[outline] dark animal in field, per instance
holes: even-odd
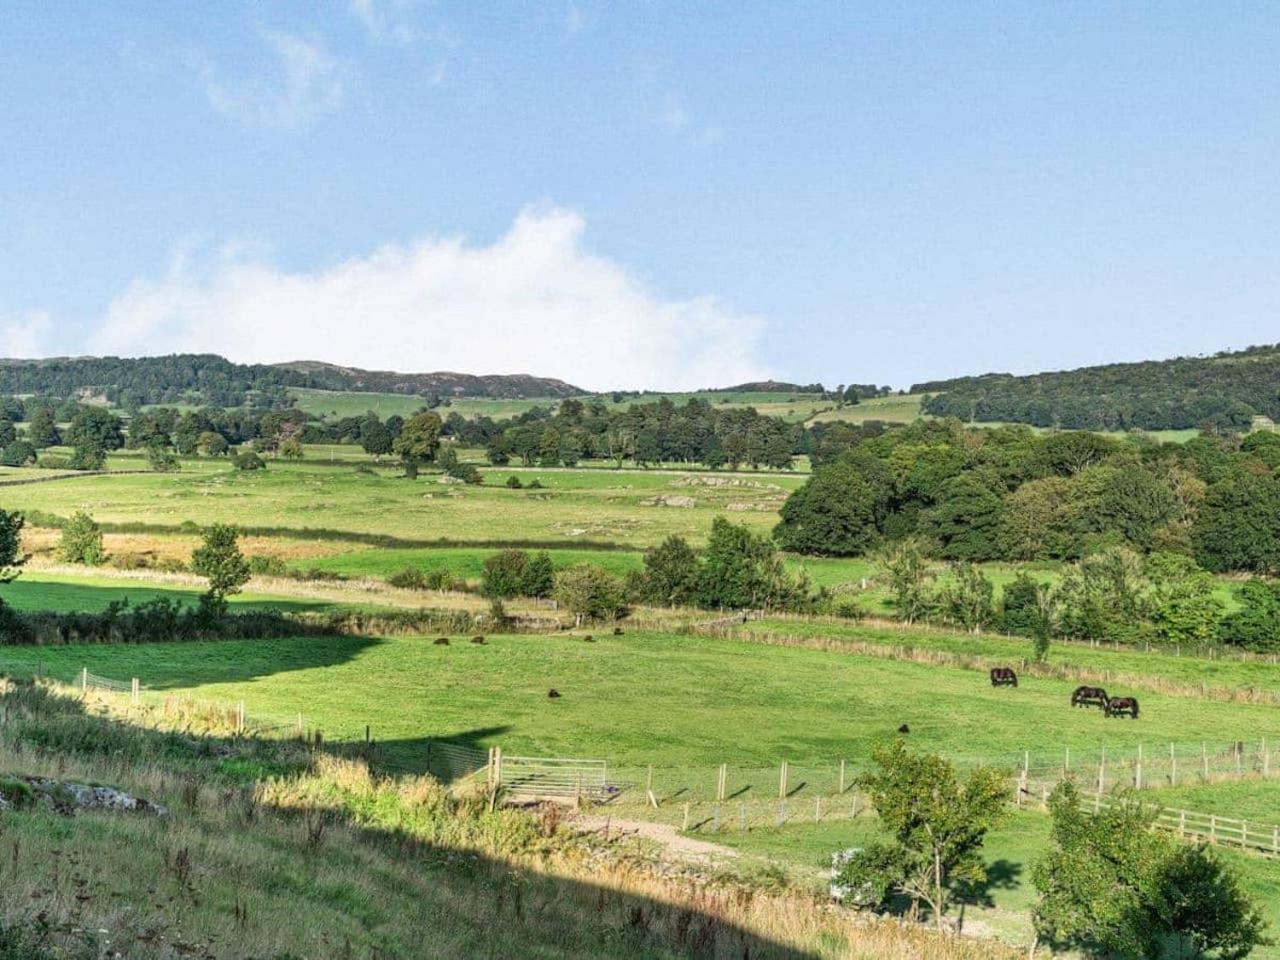
[[[1139,705],[1137,699],[1133,697],[1115,697],[1109,699],[1104,708],[1105,715],[1109,717],[1126,716],[1137,719],[1139,715]]]
[[[1105,690],[1099,687],[1085,686],[1079,686],[1073,693],[1071,699],[1072,706],[1098,706],[1105,710],[1109,698]]]
[[[594,643],[595,641],[593,635],[585,635],[583,638],[583,642],[590,643]]]
[[[624,632],[623,628],[619,627],[615,627],[613,631],[613,636],[623,636]]]
[[[993,687],[1006,686],[1018,687],[1018,679],[1015,672],[1012,668],[1004,667],[995,667],[990,670],[990,682]]]
[[[485,636],[474,636],[471,641],[474,644],[485,644]]]
[[[434,645],[449,645],[449,638],[445,637],[439,637],[434,641]]]
[[[910,729],[908,724],[904,723],[898,728],[897,732],[901,734],[910,734]]]
[[[548,699],[558,699],[562,696],[559,691],[553,688],[548,691]]]

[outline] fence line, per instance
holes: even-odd
[[[1248,820],[1228,817],[1212,813],[1207,813],[1161,806],[1152,823],[1155,828],[1175,833],[1182,839],[1200,840],[1250,851],[1280,855],[1280,825],[1252,823]],[[1084,808],[1095,812],[1126,805],[1133,801],[1120,800],[1101,794],[1086,794]]]

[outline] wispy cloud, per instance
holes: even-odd
[[[88,344],[96,352],[126,355],[189,351],[222,353],[240,361],[273,362],[308,356],[359,366],[408,370],[448,369],[496,373],[537,372],[592,388],[637,387],[688,388],[766,378],[768,371],[759,358],[763,321],[728,307],[713,296],[669,300],[651,291],[617,262],[588,251],[583,241],[586,224],[577,213],[557,208],[526,208],[505,235],[484,246],[453,238],[428,237],[407,245],[389,245],[314,272],[281,271],[259,256],[228,250],[202,261],[187,254],[174,258],[165,276],[137,280],[112,303]]]
[[[369,38],[375,42],[382,43],[410,44],[420,37],[420,27],[415,16],[421,4],[418,0],[350,0],[349,11],[365,30]]]
[[[723,130],[718,124],[707,122],[695,117],[691,111],[680,97],[673,93],[668,93],[657,116],[657,121],[659,125],[673,135],[677,136],[696,146],[705,147],[715,145],[723,139]]]
[[[227,79],[214,64],[204,63],[201,68],[204,90],[210,104],[221,114],[239,122],[257,126],[285,129],[302,129],[341,107],[350,70],[349,65],[329,52],[321,41],[284,32],[260,30],[257,35],[273,56],[272,69],[257,76]]]
[[[42,347],[53,329],[49,315],[43,312],[32,312],[16,317],[0,317],[0,355],[9,358],[34,358],[42,356]]]

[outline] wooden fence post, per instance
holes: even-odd
[[[1209,766],[1207,752],[1207,743],[1202,742],[1202,779],[1207,782],[1209,777]]]
[[[780,765],[779,794],[779,799],[785,800],[787,795],[788,777],[788,765],[787,761],[782,761]]]
[[[839,770],[839,789],[838,791],[841,795],[845,793],[846,787],[846,761],[841,759]]]
[[[1171,741],[1170,746],[1170,778],[1171,786],[1177,786],[1177,762],[1175,746]]]
[[[140,701],[140,680],[136,677],[131,680],[131,697],[133,705],[138,705]]]
[[[727,775],[727,764],[721,763],[718,773],[717,794],[717,801],[722,803],[725,799]]]

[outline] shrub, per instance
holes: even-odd
[[[405,568],[387,578],[387,582],[390,586],[401,589],[418,590],[427,590],[425,574],[416,568]]]
[[[0,464],[12,467],[22,467],[34,464],[37,460],[37,450],[33,445],[24,440],[15,440],[6,445],[0,455]]]
[[[255,555],[247,558],[249,572],[254,575],[264,576],[288,577],[290,570],[283,559],[274,555]]]
[[[251,450],[247,450],[237,454],[232,461],[235,470],[240,471],[248,471],[261,470],[266,468],[266,464],[264,460]]]
[[[63,528],[56,553],[59,559],[66,563],[83,564],[93,566],[101,565],[106,559],[101,528],[89,515],[83,512],[76,512]]]
[[[522,489],[523,485],[519,477],[515,475],[510,475],[505,482],[506,487],[510,489]]]
[[[626,614],[627,610],[622,581],[599,566],[584,563],[575,565],[560,571],[556,578],[554,595],[575,618],[579,625],[585,620],[615,619]]]
[[[510,598],[521,594],[524,571],[529,562],[529,556],[524,550],[508,549],[492,555],[485,560],[482,593],[489,597]]]

